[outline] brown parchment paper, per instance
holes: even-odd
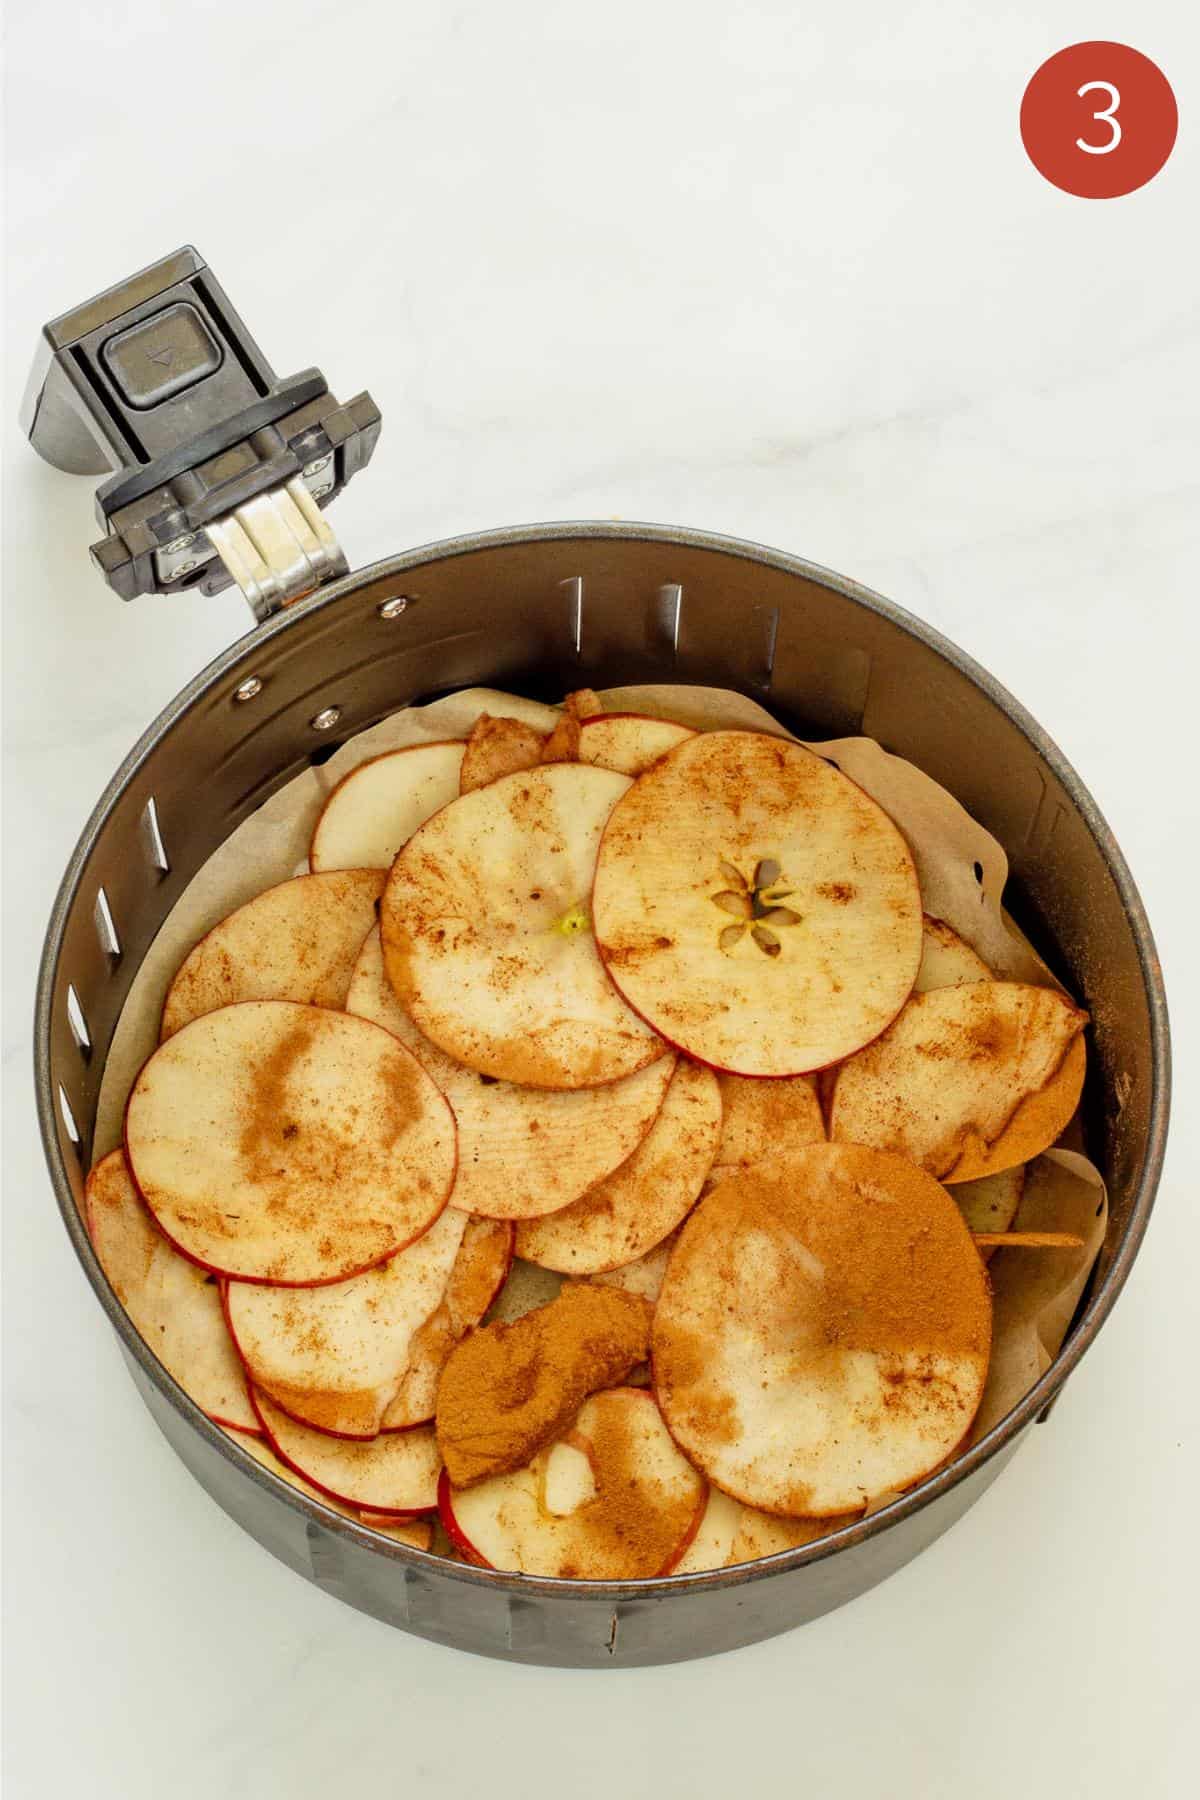
[[[558,709],[493,690],[473,689],[397,713],[344,744],[328,762],[295,778],[238,828],[197,874],[167,917],[131,986],[107,1059],[97,1113],[95,1159],[120,1144],[125,1101],[139,1068],[156,1046],[163,1000],[175,971],[195,942],[225,915],[260,892],[306,868],[309,839],[326,798],[342,777],[374,755],[411,744],[466,737],[482,712],[519,717],[541,731],[553,729]],[[1103,1182],[1092,1164],[1074,1151],[1056,1147],[1031,1163],[1016,1227],[1025,1230],[1072,1232],[1084,1240],[1081,1250],[998,1250],[988,1265],[994,1292],[993,1348],[988,1383],[973,1433],[977,1439],[1010,1410],[1054,1361],[1106,1232],[1107,1204]],[[1001,902],[1009,866],[1003,849],[948,792],[918,769],[865,737],[810,744],[866,790],[893,819],[913,849],[925,910],[947,921],[1002,978],[1055,985],[1044,965],[1006,919]],[[608,690],[599,696],[607,710],[638,712],[677,720],[700,729],[742,728],[790,736],[758,703],[730,690],[682,686],[641,686]],[[519,1262],[493,1311],[509,1319],[551,1298],[562,1278]]]

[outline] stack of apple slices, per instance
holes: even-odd
[[[949,926],[924,916],[912,854],[892,819],[832,764],[789,739],[605,712],[589,692],[571,696],[553,733],[483,714],[467,741],[423,744],[366,761],[334,788],[314,829],[307,873],[268,889],[209,931],[179,967],[163,1006],[160,1041],[128,1095],[123,1146],[97,1163],[86,1186],[87,1225],[116,1296],[165,1368],[200,1408],[302,1493],[423,1550],[438,1515],[454,1552],[487,1566],[561,1578],[621,1580],[721,1567],[812,1541],[921,1479],[963,1443],[987,1378],[991,1323],[985,1256],[1015,1221],[1027,1162],[1055,1141],[1075,1111],[1084,1074],[1083,1013],[1055,990],[1002,982]],[[510,1277],[514,1254],[550,1288],[564,1276],[598,1303],[567,1306],[598,1333],[567,1371],[536,1309],[526,1331],[483,1321]],[[462,1377],[481,1330],[511,1359],[550,1358],[481,1396],[474,1463],[458,1455]],[[604,1344],[605,1308],[649,1320],[633,1353]],[[518,1463],[494,1450],[524,1404]],[[552,1400],[530,1438],[528,1398]]]

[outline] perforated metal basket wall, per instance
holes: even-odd
[[[431,1638],[495,1656],[565,1665],[620,1666],[706,1655],[779,1632],[841,1604],[903,1565],[973,1503],[1047,1406],[1109,1312],[1140,1244],[1160,1171],[1168,1110],[1169,1052],[1162,980],[1144,911],[1118,848],[1085,788],[1044,733],[994,681],[928,628],[855,584],[794,558],[728,539],[653,527],[585,524],[527,528],[447,542],[399,556],[335,583],[251,633],[199,675],[147,732],[108,785],[71,859],[50,922],[37,998],[36,1055],[41,1130],[65,1225],[152,1414],[176,1450],[219,1504],[292,1568],[366,1612]],[[168,911],[207,857],[247,815],[315,756],[400,707],[465,685],[488,684],[554,699],[570,688],[650,681],[710,682],[744,690],[809,738],[865,732],[941,781],[1008,849],[1014,911],[1094,1017],[1092,1064],[1085,1104],[1089,1150],[1110,1184],[1111,1226],[1087,1299],[1056,1363],[1012,1414],[967,1454],[878,1515],[814,1545],[732,1571],[630,1584],[556,1582],[475,1570],[412,1551],[313,1504],[260,1468],[188,1401],[134,1332],[100,1270],[78,1213],[105,1056],[132,976]]]

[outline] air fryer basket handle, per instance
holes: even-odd
[[[194,585],[210,596],[236,581],[259,620],[347,569],[346,559],[322,510],[370,458],[381,428],[381,413],[365,391],[342,406],[316,368],[279,380],[202,257],[187,245],[44,326],[22,410],[22,425],[38,453],[61,470],[92,475],[112,471],[96,493],[97,516],[105,534],[91,549],[92,559],[112,588],[126,600],[143,593],[174,593]]]

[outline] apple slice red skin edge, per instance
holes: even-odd
[[[492,1292],[480,1320],[480,1324],[487,1312],[494,1303],[509,1277],[515,1257],[515,1243],[516,1221],[490,1221],[494,1224],[501,1223],[509,1226],[507,1257],[503,1271]],[[381,1427],[380,1435],[398,1434],[419,1428],[430,1423],[436,1414],[430,1413],[427,1418],[413,1421],[401,1426]]]
[[[297,1414],[284,1404],[268,1389],[264,1388],[276,1409],[297,1424],[307,1429],[319,1432],[321,1435],[349,1442],[369,1442],[379,1435],[396,1435],[428,1425],[433,1417],[432,1413],[425,1419],[411,1421],[406,1425],[381,1428],[379,1432],[358,1434],[336,1431],[324,1426],[319,1426]],[[230,1282],[241,1278],[222,1277],[219,1284],[222,1310],[231,1340],[246,1377],[248,1392],[252,1394],[257,1382],[240,1344],[233,1324],[228,1297]],[[509,1247],[506,1265],[486,1305],[491,1306],[508,1278],[515,1252],[515,1221],[505,1221],[509,1227]],[[252,1435],[263,1435],[262,1429],[234,1426],[233,1429],[241,1429]],[[302,1285],[332,1285],[327,1283]],[[373,1508],[381,1512],[386,1509]]]
[[[309,836],[306,854],[310,872],[322,872],[312,871],[311,862],[312,846],[316,836],[317,827],[337,792],[354,776],[370,765],[410,749],[441,747],[451,745],[466,747],[467,739],[448,739],[444,740],[417,741],[413,744],[382,751],[366,759],[343,775],[324,798],[318,818]]]
[[[249,905],[253,901],[245,901],[239,906],[234,908],[232,913],[226,914],[198,938],[184,959],[185,961],[220,928],[233,913],[242,910],[242,906]],[[167,1041],[162,1034],[162,1028],[166,1013],[166,1009],[175,977],[172,977],[172,982],[163,998],[159,1013],[157,1033],[157,1041],[156,1048],[161,1047],[163,1043]],[[288,881],[300,879],[300,877],[294,875],[290,877],[285,877],[283,881],[271,884],[272,886],[262,891],[264,893],[271,892],[274,887],[278,887],[286,885]],[[310,866],[309,870],[301,873],[344,873],[348,871],[312,871]],[[343,1010],[338,1008],[326,1008],[320,1010]],[[295,1004],[314,1004],[307,1002],[295,1002]],[[261,895],[252,896],[252,899],[256,899],[261,898]],[[176,975],[181,971],[183,965],[181,963]],[[241,1002],[234,1001],[229,1004],[240,1004]],[[136,1085],[136,1076],[134,1085]]]
[[[847,1055],[810,1068],[774,1074],[736,1070],[710,1061],[697,1052],[674,1041],[627,996],[612,975],[605,950],[596,938],[596,946],[606,975],[628,1009],[661,1037],[671,1051],[710,1070],[717,1075],[726,1074],[744,1080],[771,1082],[815,1077],[829,1070],[837,1070],[849,1055],[856,1055],[883,1035],[896,1021],[904,1007],[912,997],[911,988],[894,1013],[878,1031]]]
[[[217,1414],[207,1414],[213,1423],[228,1431],[232,1431],[250,1437],[260,1438],[264,1436],[261,1426],[251,1426],[227,1420]]]
[[[251,1425],[227,1419],[221,1415],[213,1413],[203,1414],[223,1429],[253,1437],[260,1437],[264,1436],[261,1425]],[[245,1374],[245,1362],[230,1327],[225,1295],[227,1284],[223,1279],[217,1283],[222,1313],[236,1354]],[[95,1241],[94,1221],[91,1206],[86,1197],[85,1188],[84,1223],[89,1239],[94,1247]],[[146,1210],[156,1229],[161,1230],[156,1219],[149,1209],[130,1171],[130,1179],[140,1202]],[[178,1246],[174,1245],[172,1241],[164,1231],[163,1236],[178,1252]],[[251,1396],[251,1384],[247,1374],[247,1396]],[[124,1159],[128,1170],[128,1156]],[[185,1258],[191,1263],[193,1259]],[[255,1414],[257,1419],[257,1408]],[[152,1350],[152,1346],[147,1345]]]
[[[966,1426],[960,1438],[939,1462],[925,1473],[916,1478],[904,1488],[896,1491],[896,1499],[913,1491],[932,1479],[951,1464],[967,1446],[974,1423],[979,1410],[977,1405],[976,1412]],[[856,1522],[866,1515],[867,1502],[851,1515],[843,1512],[820,1515],[792,1515],[772,1512],[770,1508],[758,1506],[758,1510],[783,1519],[795,1517],[814,1519],[846,1517]],[[649,1359],[650,1379],[650,1392],[653,1396],[669,1432],[674,1439],[667,1416],[659,1402],[654,1379],[653,1360]],[[743,1505],[758,1505],[734,1495],[727,1496]],[[682,1446],[676,1440],[676,1446],[685,1459],[689,1460]],[[700,1521],[698,1517],[692,1536],[698,1531]],[[714,1486],[709,1477],[705,1474],[704,1479]],[[990,1361],[991,1344],[989,1340],[989,1359]],[[982,1404],[982,1392],[979,1403]]]
[[[661,1027],[643,1013],[625,993],[611,972],[605,948],[593,931],[593,938],[605,973],[626,1006],[650,1028],[660,1036],[669,1048],[719,1075],[724,1074],[737,1076],[741,1079],[765,1081],[780,1081],[794,1079],[801,1076],[814,1077],[829,1069],[836,1069],[848,1056],[833,1058],[829,1062],[800,1070],[792,1070],[776,1075],[736,1070],[711,1062],[694,1051],[679,1044],[669,1037]],[[912,995],[911,987],[894,1013],[877,1032],[847,1055],[856,1055],[884,1034],[895,1021]],[[919,881],[914,860],[910,849],[908,853],[913,883],[920,901]],[[854,786],[881,812],[885,811],[870,795],[848,776],[843,777]],[[603,851],[604,839],[611,822],[611,818],[606,824],[598,846],[597,860]],[[914,985],[919,968],[919,961],[913,977]],[[675,752],[669,750],[661,761]],[[845,775],[839,768],[838,773]]]
[[[175,1240],[158,1219],[140,1186],[128,1148],[127,1121],[129,1106],[142,1074],[161,1044],[145,1059],[131,1085],[122,1116],[121,1144],[132,1184],[158,1229],[177,1252],[191,1264],[226,1280],[242,1281],[250,1285],[286,1288],[307,1288],[333,1285],[380,1266],[415,1242],[429,1230],[445,1210],[457,1178],[459,1152],[457,1119],[440,1089],[436,1090],[446,1107],[453,1129],[453,1159],[449,1185],[441,1205],[429,1220],[409,1238],[358,1268],[310,1281],[282,1281],[228,1271],[203,1260]],[[338,1014],[336,1009],[313,1007],[314,1011]],[[261,1003],[252,1001],[231,1003],[236,1005]]]
[[[459,1527],[451,1505],[451,1488],[447,1470],[443,1467],[439,1475],[437,1512],[442,1526],[451,1542],[468,1563],[473,1566],[494,1571],[495,1567],[478,1553]]]
[[[376,1434],[354,1434],[336,1431],[317,1425],[292,1411],[264,1387],[273,1406],[296,1424],[325,1436],[351,1442],[371,1442]],[[246,1377],[247,1386],[252,1398],[257,1383],[253,1372],[243,1352],[234,1329],[229,1305],[228,1292],[231,1280],[240,1278],[222,1278],[220,1285],[222,1309],[231,1340]],[[259,1410],[255,1407],[256,1417]],[[384,1511],[377,1508],[371,1510]]]
[[[462,1531],[453,1512],[451,1485],[447,1471],[444,1466],[439,1474],[437,1511],[446,1534],[454,1545],[471,1565],[497,1572],[512,1573],[512,1571],[495,1571],[495,1567],[481,1555]],[[661,1579],[670,1575],[694,1540],[699,1530],[709,1498],[707,1478],[701,1475],[704,1484],[700,1500],[687,1530],[679,1544],[655,1576],[629,1579]]]
[[[251,1404],[259,1421],[261,1434],[276,1457],[311,1487],[346,1506],[361,1509],[362,1502],[339,1492],[318,1481],[286,1454],[268,1428],[259,1407],[255,1390],[252,1385],[249,1389]],[[428,1508],[408,1509],[391,1509],[379,1506],[369,1507],[371,1512],[400,1521],[414,1520],[435,1515],[438,1509],[436,1503]],[[306,1429],[317,1430],[305,1421],[295,1421],[304,1425]],[[336,1434],[322,1433],[319,1435],[332,1436]]]

